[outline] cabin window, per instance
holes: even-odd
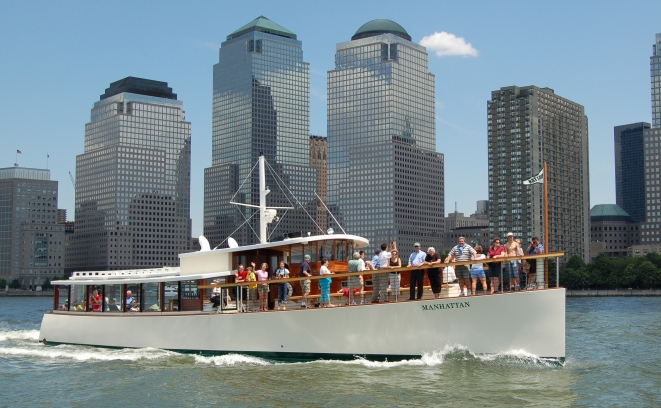
[[[70,311],[79,312],[85,312],[85,286],[79,285],[71,285],[70,300]]]
[[[113,285],[105,285],[105,307],[104,311],[112,313],[117,313],[122,311],[122,286],[119,284],[115,284]]]
[[[160,312],[161,308],[160,283],[142,283],[143,297],[143,307],[141,311],[146,312]]]
[[[165,282],[164,297],[165,311],[179,311],[179,301],[180,297],[179,292],[179,284],[178,280],[173,282]]]
[[[344,240],[340,241],[336,241],[335,246],[335,261],[347,261],[347,242]]]
[[[334,241],[330,240],[320,241],[318,247],[318,259],[320,263],[322,258],[325,258],[331,261],[335,260]]]
[[[87,288],[87,310],[90,312],[102,312],[103,300],[102,286],[98,285],[89,285]]]
[[[198,299],[198,286],[196,280],[190,280],[186,281],[181,281],[182,289],[182,299]]]
[[[141,292],[140,288],[141,284],[132,283],[127,285],[127,290],[125,299],[126,307],[126,312],[139,312],[142,306],[141,297]]]
[[[57,309],[60,310],[67,311],[70,309],[69,296],[70,285],[58,285],[54,287],[58,292],[58,302]]]
[[[301,245],[293,245],[291,248],[291,262],[294,264],[299,264],[303,262],[303,246]]]

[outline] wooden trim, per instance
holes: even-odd
[[[59,308],[59,292],[60,288],[61,287],[58,286],[54,287],[54,294],[53,298],[54,300],[53,306],[53,310],[58,310]]]

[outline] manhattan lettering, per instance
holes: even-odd
[[[460,308],[471,307],[470,306],[469,302],[456,302],[452,303],[442,304],[422,305],[422,309],[423,311],[432,310],[439,310],[456,309]]]

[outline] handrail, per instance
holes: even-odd
[[[358,272],[334,273],[331,275],[314,275],[307,277],[298,277],[278,279],[270,279],[266,281],[260,281],[240,282],[220,284],[198,285],[198,289],[209,289],[217,287],[224,288],[233,288],[239,286],[243,286],[263,284],[268,282],[269,284],[291,282],[296,282],[306,280],[316,280],[329,277],[336,278],[341,278],[354,276],[378,274],[389,273],[413,270],[443,268],[449,266],[458,266],[469,265],[477,263],[490,263],[511,261],[533,259],[538,259],[555,258],[564,256],[564,252],[554,252],[550,253],[540,254],[510,257],[488,258],[486,259],[444,263],[414,267],[410,266],[389,269],[369,270],[365,270]]]

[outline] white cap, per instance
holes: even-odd
[[[507,235],[509,238],[509,236],[513,236],[515,235],[511,232],[510,231]]]

